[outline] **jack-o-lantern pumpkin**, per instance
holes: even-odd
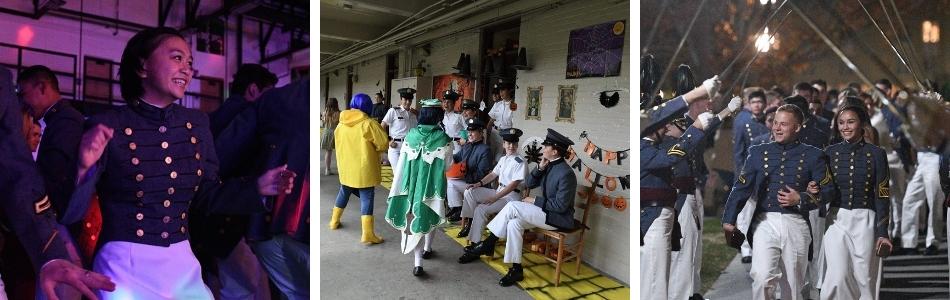
[[[613,202],[615,208],[620,211],[624,211],[626,209],[627,205],[627,204],[626,200],[622,197],[618,197],[614,200],[614,204]]]

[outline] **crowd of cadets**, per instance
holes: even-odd
[[[735,179],[727,199],[708,199],[725,204],[722,219],[724,237],[729,245],[740,250],[742,263],[751,264],[753,299],[878,299],[882,257],[918,253],[918,223],[927,224],[923,255],[938,255],[938,233],[942,233],[940,217],[949,201],[950,177],[946,137],[911,146],[907,133],[901,127],[907,116],[909,92],[897,92],[886,78],[877,81],[870,91],[852,83],[842,90],[831,90],[823,79],[795,84],[789,97],[782,88],[749,87],[741,90],[742,107],[731,123]],[[715,134],[720,118],[707,125],[698,112],[709,110],[709,99],[729,99],[718,93],[719,82],[715,76],[694,89],[691,71],[683,65],[674,73],[675,98],[663,101],[650,94],[653,90],[650,71],[658,69],[649,54],[640,63],[647,77],[641,84],[643,103],[648,103],[641,112],[641,290],[640,299],[701,299],[699,273],[702,257],[703,188],[707,173],[702,157],[709,143],[703,137]]]

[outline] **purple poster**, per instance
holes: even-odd
[[[619,20],[595,25],[571,31],[569,39],[566,76],[567,79],[589,77],[596,77],[619,76],[622,62],[625,31],[625,20]]]

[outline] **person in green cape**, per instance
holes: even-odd
[[[453,149],[452,140],[439,125],[445,114],[438,99],[429,99],[421,101],[422,106],[418,120],[418,126],[410,130],[401,148],[398,162],[394,162],[394,170],[393,185],[388,198],[388,206],[385,218],[387,222],[402,233],[401,251],[406,255],[413,251],[415,256],[413,272],[413,276],[424,276],[422,260],[432,257],[432,230],[446,222],[444,202],[446,198],[446,190],[447,180],[445,174],[451,163]]]

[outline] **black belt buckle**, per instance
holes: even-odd
[[[393,141],[400,142],[404,141],[402,140],[404,139],[393,139]]]

